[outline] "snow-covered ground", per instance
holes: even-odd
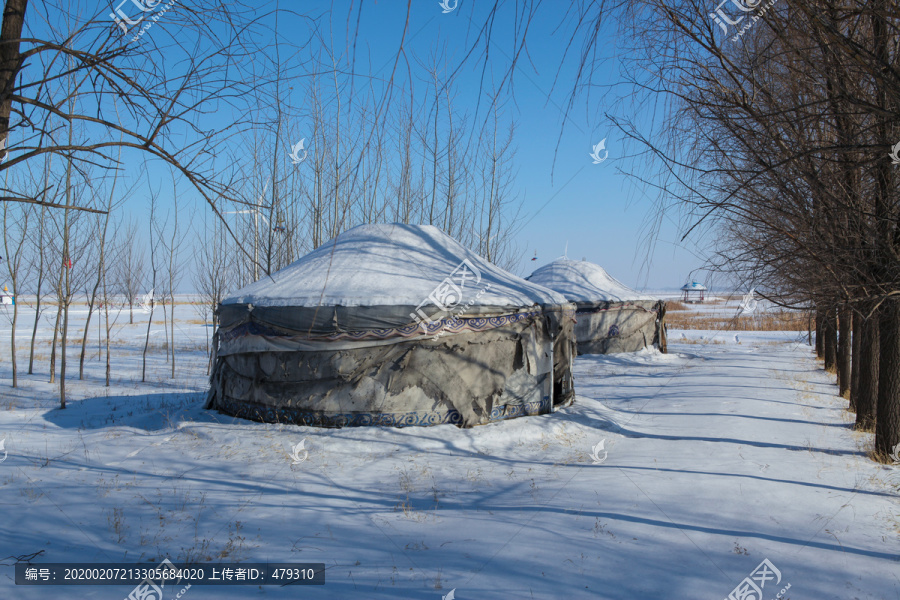
[[[140,357],[147,316],[137,312],[134,326],[120,315],[113,350],[113,387],[103,386],[103,363],[97,360],[95,320],[85,382],[77,382],[77,350],[69,354],[69,408],[59,411],[48,376],[50,322],[43,322],[35,375],[20,375],[20,389],[9,388],[9,325],[0,315],[0,436],[9,455],[0,465],[5,518],[0,526],[0,557],[44,552],[32,562],[157,562],[165,556],[174,561],[323,562],[329,567],[322,587],[191,587],[181,598],[441,598],[454,589],[456,599],[599,598],[631,600],[724,599],[766,558],[781,574],[780,582],[766,581],[763,600],[772,600],[790,583],[783,599],[900,600],[900,466],[881,466],[866,458],[872,435],[856,433],[831,378],[820,370],[804,335],[782,332],[669,331],[670,352],[578,357],[576,364],[577,403],[557,413],[462,430],[455,427],[327,430],[243,421],[203,410],[206,330],[192,306],[178,306],[176,379],[170,380],[161,325],[152,327],[148,383],[140,384]],[[15,587],[12,565],[0,567],[0,598],[126,598],[131,586]],[[27,368],[27,342],[33,313],[22,310],[19,368]],[[309,458],[294,465],[290,448],[305,439]]]

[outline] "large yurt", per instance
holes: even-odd
[[[571,365],[575,355],[574,306],[558,293],[511,274],[485,260],[433,226],[380,224],[359,226],[340,235],[290,265],[231,294],[218,307],[219,323],[207,407],[246,419],[329,427],[373,425],[397,426],[455,424],[464,428],[519,416],[548,413],[574,400]]]
[[[665,352],[666,342],[664,321],[665,303],[661,300],[638,292],[625,286],[607,273],[601,266],[585,261],[558,259],[536,270],[527,280],[555,290],[577,305],[575,330],[578,354],[598,354],[631,352],[654,346]]]

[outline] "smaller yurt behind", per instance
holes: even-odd
[[[363,225],[345,232],[290,265],[231,294],[218,308],[220,327],[215,340],[215,360],[207,406],[241,418],[329,427],[369,425],[405,426],[450,423],[466,427],[514,417],[547,413],[574,400],[571,365],[575,355],[574,306],[558,293],[511,274],[475,254],[432,225]]]
[[[665,302],[627,287],[608,274],[602,267],[590,262],[565,259],[558,259],[534,271],[527,280],[557,291],[577,306],[575,330],[578,354],[602,354],[638,351],[646,347],[656,347],[665,353],[666,343],[664,320],[665,312]]]

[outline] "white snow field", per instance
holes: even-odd
[[[1,463],[0,583],[0,599],[124,599],[134,586],[43,587],[14,585],[13,557],[43,552],[31,562],[178,562],[321,562],[327,565],[325,586],[193,586],[182,594],[183,600],[257,598],[460,599],[524,599],[719,600],[729,595],[766,559],[781,577],[763,580],[762,600],[900,600],[900,466],[879,465],[866,458],[873,436],[856,432],[831,377],[823,373],[803,335],[784,332],[743,332],[669,331],[670,352],[578,357],[576,364],[577,403],[554,414],[475,427],[317,429],[237,420],[201,408],[206,381],[205,329],[191,305],[179,305],[177,379],[168,379],[161,325],[154,325],[147,383],[141,384],[140,354],[147,315],[137,312],[135,326],[119,316],[113,352],[113,386],[103,386],[103,363],[97,361],[95,320],[85,381],[77,381],[77,347],[69,355],[69,407],[60,411],[48,378],[50,321],[43,320],[35,375],[20,375],[19,389],[10,388],[9,323],[0,313],[0,439],[5,439],[6,459]],[[18,333],[20,370],[26,371],[32,312],[23,307]],[[308,459],[292,465],[291,447],[305,439]],[[169,600],[182,588],[165,588]]]

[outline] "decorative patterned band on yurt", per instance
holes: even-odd
[[[245,352],[251,352],[357,348],[390,344],[413,339],[425,339],[468,332],[486,331],[533,318],[541,314],[542,310],[532,310],[512,314],[483,317],[450,317],[410,324],[399,327],[358,331],[346,331],[326,334],[308,335],[252,321],[220,329],[218,355],[226,355]],[[568,309],[569,315],[574,315],[574,309]]]
[[[650,307],[646,306],[646,303],[638,304],[631,302],[625,303],[603,303],[600,305],[579,305],[576,310],[576,317],[586,314],[623,310],[633,310],[646,312],[655,314],[658,309],[656,306]]]
[[[430,426],[446,424],[461,425],[464,421],[460,412],[454,409],[443,411],[387,413],[360,413],[330,414],[299,408],[264,406],[233,401],[226,401],[218,404],[218,409],[233,416],[261,422],[274,423],[289,423],[306,426],[338,428],[343,427],[377,426],[392,427]],[[540,402],[532,402],[515,405],[496,406],[492,408],[489,421],[494,422],[524,416],[532,416],[550,413],[549,397]]]

